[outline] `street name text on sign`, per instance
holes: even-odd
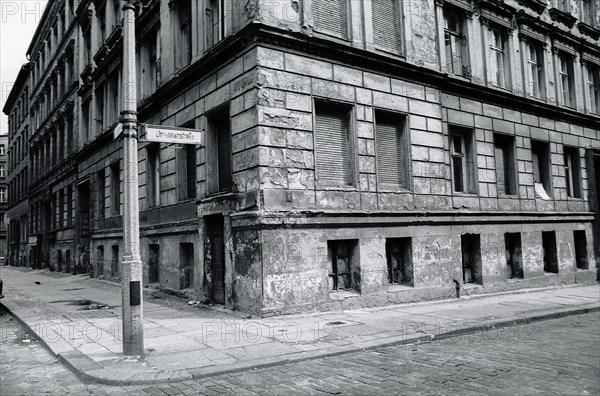
[[[194,129],[170,127],[155,125],[142,124],[141,126],[145,132],[145,140],[151,142],[173,143],[180,144],[194,144],[198,145],[202,144],[202,131]]]

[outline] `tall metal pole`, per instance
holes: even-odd
[[[140,255],[139,236],[138,166],[137,111],[135,32],[135,13],[134,0],[126,0],[123,9],[124,17],[123,46],[122,99],[122,112],[124,151],[124,206],[123,229],[124,251],[122,266],[122,307],[123,329],[123,354],[128,355],[144,355],[143,335],[142,263]]]

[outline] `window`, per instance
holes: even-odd
[[[508,67],[507,44],[506,34],[500,30],[495,28],[490,28],[489,32],[490,50],[489,56],[490,76],[492,85],[501,88],[508,88],[508,81],[507,77]]]
[[[593,113],[600,114],[600,67],[599,67],[588,62],[586,65],[587,74],[586,83],[588,94],[588,110]]]
[[[159,282],[159,277],[160,255],[160,246],[157,244],[150,244],[149,246],[148,267],[148,271],[149,283],[154,283]]]
[[[193,243],[179,243],[179,268],[180,282],[179,286],[180,290],[188,288],[193,287],[193,280],[194,258],[194,247]]]
[[[466,35],[466,30],[464,21],[464,17],[460,14],[445,8],[444,13],[445,35],[445,43],[446,65],[448,73],[468,77],[470,76],[468,61],[468,43]]]
[[[543,54],[542,47],[534,43],[526,43],[526,70],[525,68],[527,82],[526,92],[529,97],[540,98],[544,97],[544,93],[542,92],[545,86],[544,82],[543,65]]]
[[[596,13],[594,4],[596,0],[581,0],[581,21],[593,27],[595,26],[595,17]]]
[[[506,233],[505,236],[506,261],[507,267],[507,278],[523,278],[523,265],[522,254],[521,233]]]
[[[552,190],[550,170],[551,170],[549,144],[545,142],[536,141],[532,140],[531,143],[533,167],[533,176],[535,189],[537,198],[548,199],[552,194]]]
[[[0,144],[0,155],[4,155],[6,154],[5,150],[5,146],[4,144]]]
[[[7,202],[7,195],[6,188],[4,187],[0,187],[0,203],[4,203]]]
[[[207,46],[209,48],[216,44],[226,36],[226,0],[211,0],[207,4],[208,6],[206,10],[207,23],[206,24]]]
[[[5,167],[4,165],[0,165],[0,178],[4,178],[5,176]]]
[[[97,10],[97,18],[99,31],[99,35],[98,37],[100,41],[98,46],[102,46],[106,38],[107,38],[106,33],[106,12],[105,7],[103,7]]]
[[[575,106],[574,93],[573,67],[573,63],[571,55],[565,54],[563,53],[558,55],[559,63],[559,75],[560,79],[559,84],[559,90],[560,88],[559,96],[564,106],[573,107]]]
[[[111,277],[114,278],[119,278],[119,245],[112,245],[111,248],[111,256],[112,254],[111,263]]]
[[[72,226],[73,224],[73,189],[72,185],[69,185],[67,189],[67,226]]]
[[[104,274],[104,246],[100,245],[101,246],[97,246],[96,257],[96,276],[103,276]]]
[[[331,265],[328,282],[330,291],[358,289],[360,277],[360,268],[357,261],[358,257],[358,240],[338,240],[336,241],[328,241],[328,254]]]
[[[556,236],[554,231],[550,231],[548,232],[542,232],[543,261],[544,265],[544,272],[553,273],[559,273],[558,264],[557,251],[556,240]]]
[[[315,136],[316,146],[315,150],[318,180],[322,184],[334,186],[352,186],[354,183],[354,166],[351,134],[350,127],[350,119],[351,111],[349,107],[327,103],[323,103],[315,102]]]
[[[209,145],[212,149],[207,153],[210,158],[210,174],[218,176],[209,181],[209,189],[210,193],[214,193],[230,191],[233,185],[232,168],[231,135],[229,112],[228,109],[208,117],[210,143]]]
[[[92,53],[91,46],[91,30],[89,29],[83,33],[83,39],[84,43],[83,48],[84,54],[83,58],[86,66],[90,64],[92,59],[91,56],[92,56],[91,51]]]
[[[179,199],[181,200],[192,199],[196,197],[196,145],[184,145],[181,149],[177,151],[178,164],[178,168],[177,172],[178,176],[178,183]]]
[[[192,55],[192,23],[191,0],[181,0],[176,2],[176,16],[178,27],[176,34],[176,45],[175,49],[176,59],[176,65],[178,69],[188,65],[191,61]]]
[[[517,194],[517,189],[514,148],[514,137],[500,134],[494,134],[495,156],[496,166],[497,188],[498,194],[503,195],[513,195]]]
[[[452,165],[453,184],[454,192],[467,193],[477,193],[476,164],[473,143],[473,131],[450,126],[450,145]]]
[[[140,98],[144,98],[154,93],[158,85],[159,81],[160,60],[157,55],[160,53],[160,30],[158,29],[146,35],[147,39],[144,45],[144,49],[141,53],[141,59],[139,63],[141,70],[139,74],[141,89],[139,90]]]
[[[346,0],[313,0],[313,8],[314,26],[316,30],[321,32],[345,39],[348,38],[348,8],[350,1]]]
[[[155,143],[156,144],[150,144],[146,146],[146,191],[148,202],[148,207],[160,206],[160,145]]]
[[[476,234],[466,234],[461,236],[462,265],[463,273],[463,283],[477,283],[482,284],[482,268],[480,244],[480,235]]]
[[[114,124],[119,118],[119,95],[120,91],[119,82],[119,76],[118,72],[113,73],[108,81],[107,90],[107,103],[108,101],[106,118],[107,118],[106,126],[108,127]]]
[[[408,138],[405,129],[406,122],[405,117],[384,112],[376,111],[376,126],[375,131],[377,163],[377,179],[380,187],[387,188],[408,188],[409,170],[410,157],[409,154],[410,147],[407,141]]]
[[[373,27],[374,43],[378,48],[390,51],[396,53],[402,52],[402,38],[400,29],[401,15],[400,7],[401,1],[379,0],[372,0]]]
[[[110,196],[111,202],[111,211],[113,216],[117,216],[120,215],[120,197],[121,193],[120,182],[120,165],[118,161],[110,165],[110,188],[111,192]]]
[[[389,284],[412,284],[413,279],[412,260],[412,249],[411,238],[408,237],[404,238],[395,238],[386,240],[386,251],[388,275],[388,280]]]
[[[96,175],[97,175],[97,218],[105,218],[105,206],[106,190],[105,192],[106,182],[105,177],[106,177],[104,168],[103,170],[98,171]]]
[[[103,131],[104,123],[104,85],[95,90],[95,96],[95,130],[96,136],[100,135]]]
[[[82,136],[82,143],[88,143],[90,136],[90,103],[91,102],[87,101],[82,104],[81,122]]]
[[[575,249],[576,269],[589,269],[587,250],[587,245],[586,232],[583,230],[576,230],[573,232],[574,236]]]
[[[581,183],[581,172],[580,157],[578,148],[564,146],[564,156],[566,183],[568,197],[577,198],[582,198]]]

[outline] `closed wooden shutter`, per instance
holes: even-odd
[[[352,184],[352,167],[350,159],[348,110],[341,108],[319,106],[316,112],[315,126],[316,154],[318,177],[321,182],[332,185],[348,185]]]
[[[316,30],[326,32],[342,38],[347,38],[348,34],[347,0],[313,0],[313,12],[314,22]]]
[[[400,52],[401,48],[400,31],[399,27],[401,22],[399,20],[400,14],[398,9],[399,5],[399,0],[372,0],[373,28],[375,45],[388,50],[396,52]]]
[[[376,144],[377,166],[377,173],[378,183],[383,187],[407,187],[408,153],[404,143],[403,130],[404,120],[398,117],[383,116],[378,114],[376,117]]]
[[[502,143],[496,142],[495,145],[496,174],[497,176],[497,189],[498,193],[503,194],[507,194],[507,184],[506,163],[505,152],[504,147]]]

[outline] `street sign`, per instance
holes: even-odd
[[[172,143],[185,144],[202,144],[202,131],[194,129],[162,126],[142,124],[142,127],[145,132],[145,140],[152,142]]]

